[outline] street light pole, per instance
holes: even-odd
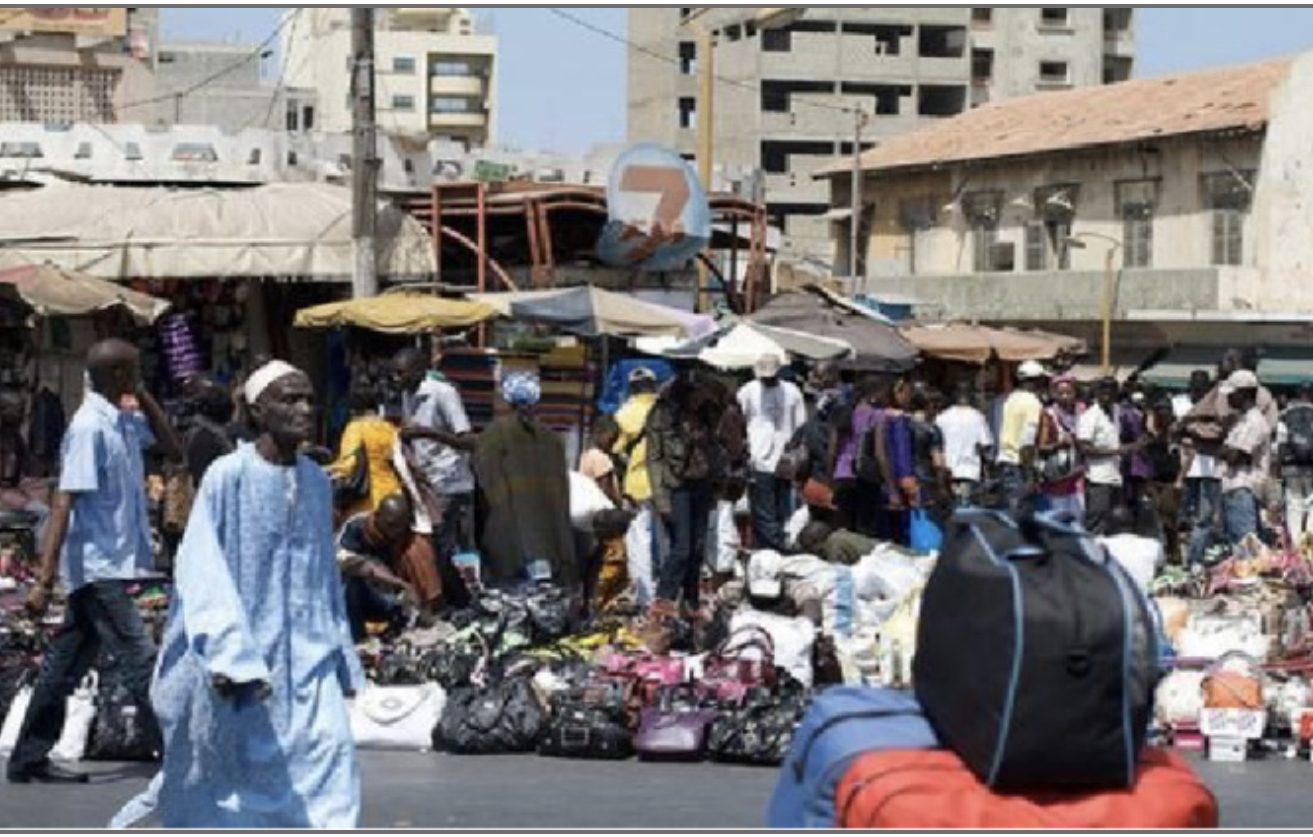
[[[355,262],[352,286],[353,298],[375,297],[378,289],[376,255],[377,196],[376,133],[374,89],[374,10],[370,7],[353,7],[351,13],[353,132],[352,177],[353,237]]]
[[[1092,232],[1087,232],[1074,235],[1066,239],[1066,245],[1081,248],[1086,246],[1083,239],[1092,238],[1101,240],[1109,244],[1105,257],[1103,304],[1101,320],[1101,366],[1106,375],[1112,372],[1111,358],[1112,330],[1112,321],[1116,286],[1115,255],[1124,247],[1123,242],[1111,236]]]

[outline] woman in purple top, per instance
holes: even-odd
[[[868,434],[879,422],[882,412],[879,401],[879,381],[868,378],[859,383],[856,406],[836,414],[832,442],[833,474],[835,485],[835,503],[838,509],[836,523],[837,527],[868,536],[874,536],[876,529],[876,518],[879,507],[879,473],[871,469],[870,463],[864,463],[860,453],[861,447]]]
[[[1134,384],[1128,384],[1124,391],[1125,399],[1116,408],[1116,419],[1122,445],[1128,446],[1144,440],[1148,435],[1147,418],[1144,408],[1144,393]],[[1125,490],[1125,499],[1127,507],[1133,510],[1138,509],[1148,480],[1152,477],[1153,471],[1147,452],[1141,447],[1123,456],[1122,467]]]
[[[913,391],[910,381],[900,378],[890,388],[889,406],[885,409],[879,426],[883,445],[886,474],[883,496],[883,505],[876,537],[904,546],[908,544],[909,508],[920,503],[920,487],[916,477],[912,420],[909,412]]]

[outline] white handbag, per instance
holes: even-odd
[[[81,761],[85,753],[91,728],[96,716],[96,700],[98,693],[98,677],[96,671],[91,671],[67,701],[66,718],[60,739],[52,750],[49,757],[55,761],[68,762]]]
[[[22,726],[33,695],[33,688],[29,685],[24,685],[17,693],[11,702],[8,712],[0,729],[0,757],[8,757],[12,752],[18,741]]]
[[[358,748],[363,749],[426,751],[432,748],[432,734],[440,719],[446,702],[446,693],[436,682],[413,686],[368,686],[355,700],[350,707],[350,720],[353,737]]]

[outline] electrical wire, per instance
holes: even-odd
[[[679,59],[666,55],[634,42],[626,37],[590,22],[557,7],[543,7],[549,12],[558,17],[568,21],[579,27],[624,46],[647,57],[681,68],[684,63]],[[863,112],[860,108],[847,107],[797,99],[793,104],[852,115],[857,115]],[[717,75],[713,78],[722,84],[760,93],[764,89],[761,85]]]
[[[290,65],[291,50],[289,49],[282,57],[282,66],[279,73],[279,79],[270,97],[269,103],[263,119],[259,124],[263,129],[268,127],[279,97],[285,87]],[[303,11],[303,7],[296,7],[292,14],[294,19],[288,34],[288,41],[289,47],[295,40],[295,35],[301,12]],[[314,49],[307,49],[298,66],[298,72]],[[246,128],[254,124],[254,120],[250,120],[242,126]]]

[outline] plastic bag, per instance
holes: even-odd
[[[915,552],[926,554],[937,554],[943,545],[943,532],[934,522],[926,511],[922,509],[916,509],[911,512],[909,546]]]

